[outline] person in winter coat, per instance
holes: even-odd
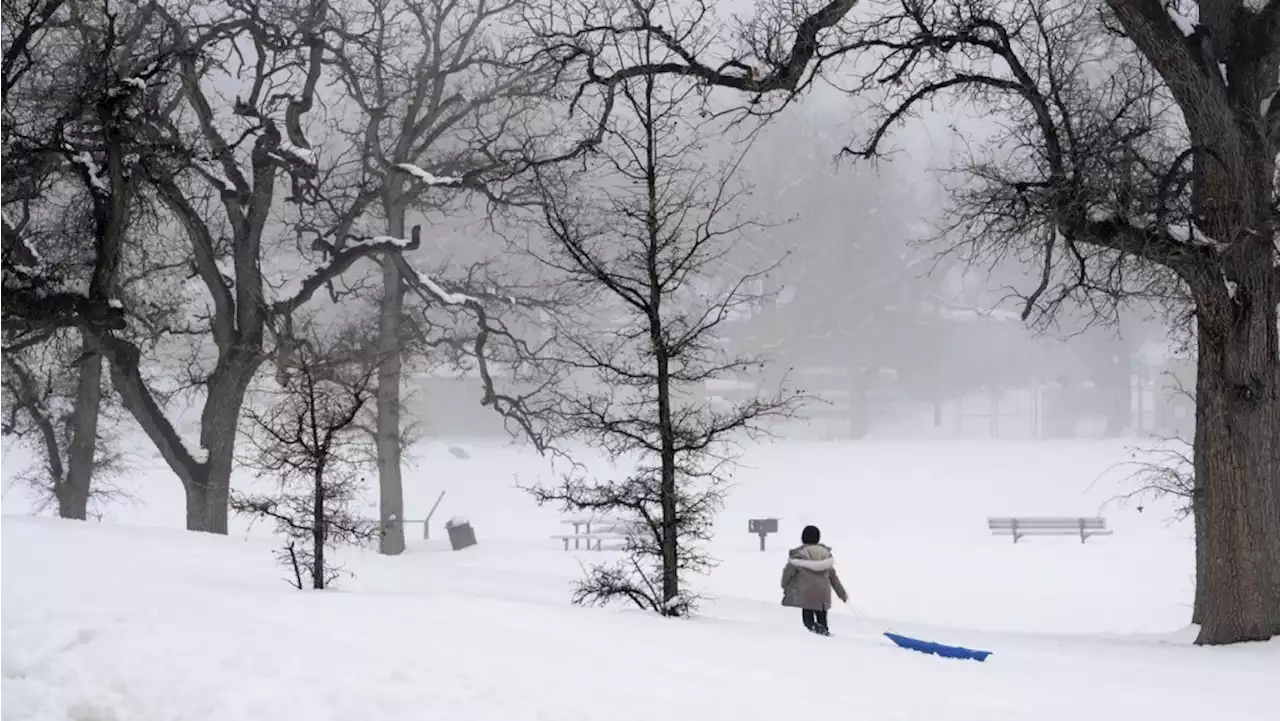
[[[814,526],[808,526],[803,529],[801,539],[803,545],[789,551],[789,558],[782,574],[781,584],[784,592],[782,604],[788,607],[801,608],[804,625],[808,630],[823,635],[829,635],[828,617],[833,589],[842,602],[848,602],[847,594],[836,572],[831,548],[820,543],[820,530]]]

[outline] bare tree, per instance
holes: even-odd
[[[30,306],[16,306],[27,316],[53,324],[75,324],[92,332],[97,350],[109,360],[113,387],[183,484],[187,497],[187,528],[225,533],[230,475],[239,414],[250,381],[268,355],[268,333],[359,259],[393,247],[409,247],[413,242],[398,238],[351,242],[341,227],[334,234],[336,241],[309,254],[318,267],[291,293],[282,292],[280,279],[266,276],[273,255],[285,247],[268,231],[282,203],[306,204],[322,157],[307,141],[301,122],[312,108],[322,66],[327,2],[273,2],[232,2],[212,13],[150,3],[141,10],[164,30],[166,54],[140,66],[140,71],[115,78],[120,87],[136,89],[149,104],[128,114],[129,133],[103,145],[107,163],[90,154],[81,174],[96,187],[106,178],[142,179],[186,237],[189,274],[204,286],[205,298],[193,301],[196,317],[182,335],[211,345],[217,360],[207,371],[197,362],[189,384],[203,393],[199,449],[188,447],[164,410],[164,402],[175,390],[146,377],[157,359],[144,357],[145,347],[123,332],[125,315],[141,316],[110,294],[111,279],[136,262],[151,262],[118,224],[98,242],[92,262],[94,279],[85,303],[73,292],[64,312],[41,318]],[[93,197],[109,210],[124,199],[114,192],[101,192]],[[234,77],[243,92],[233,100],[222,100]],[[291,195],[280,198],[279,184],[287,177]],[[106,168],[102,177],[91,174],[92,167]]]
[[[749,375],[760,359],[730,356],[722,350],[724,325],[758,298],[755,287],[768,269],[746,273],[727,267],[725,256],[757,223],[732,217],[743,192],[732,187],[735,164],[716,168],[698,162],[706,130],[696,123],[697,87],[648,75],[619,84],[617,109],[606,123],[599,156],[587,172],[570,176],[564,168],[540,172],[547,190],[540,205],[548,248],[527,248],[557,282],[574,288],[583,312],[560,332],[561,351],[554,358],[570,380],[561,400],[559,420],[565,431],[636,467],[620,481],[593,481],[574,471],[557,486],[531,489],[539,503],[556,503],[572,510],[623,514],[635,530],[626,545],[627,558],[618,565],[594,567],[575,593],[576,602],[605,602],[620,598],[665,615],[686,615],[696,600],[687,575],[706,571],[712,563],[700,544],[708,539],[725,491],[734,438],[758,433],[769,418],[788,415],[802,399],[786,392],[721,405],[701,393],[708,381]],[[642,39],[611,42],[603,52],[619,62],[647,63],[663,52],[655,41]],[[632,9],[641,20],[673,9],[659,0]]]
[[[550,149],[537,141],[550,133],[534,130],[534,110],[556,88],[555,66],[543,60],[526,58],[525,43],[506,28],[518,3],[501,0],[466,0],[446,3],[433,0],[376,0],[344,11],[341,32],[335,42],[333,63],[360,121],[349,133],[351,144],[358,146],[373,176],[360,201],[378,211],[389,235],[403,238],[409,213],[438,217],[459,208],[472,194],[509,205],[519,192],[502,192],[503,183],[530,166],[554,162],[577,153],[579,144],[565,143]],[[466,364],[479,367],[484,385],[482,402],[512,420],[526,413],[520,398],[497,392],[481,349],[516,366],[529,355],[501,318],[515,309],[508,299],[523,292],[507,287],[483,260],[448,272],[448,281],[415,270],[402,252],[382,257],[379,333],[382,364],[378,381],[377,437],[380,516],[386,528],[380,550],[387,555],[404,551],[402,467],[402,375],[416,353],[435,354],[446,350]],[[407,310],[406,298],[419,301],[412,313]],[[533,431],[527,421],[517,421],[528,436]]]
[[[260,477],[279,484],[276,494],[233,494],[230,507],[238,513],[273,521],[286,543],[278,556],[292,572],[292,583],[302,590],[305,577],[313,589],[326,589],[342,571],[325,553],[341,545],[368,545],[379,535],[379,524],[360,517],[352,506],[360,497],[369,460],[368,437],[357,422],[374,402],[378,364],[354,327],[325,335],[307,323],[293,347],[288,365],[281,370],[282,388],[263,389],[259,396],[270,399],[265,408],[246,407],[250,448],[243,462]]]
[[[36,444],[48,475],[37,474],[52,490],[63,518],[86,518],[93,474],[109,468],[110,453],[99,428],[104,396],[103,361],[95,333],[125,329],[124,296],[129,289],[118,263],[109,261],[146,213],[137,172],[139,159],[155,150],[146,140],[138,118],[154,111],[159,98],[147,88],[164,74],[168,58],[162,29],[155,21],[154,4],[121,8],[109,2],[5,4],[7,44],[4,63],[4,312],[8,430],[38,429],[41,442]],[[80,325],[74,346],[62,327]],[[44,362],[31,364],[33,354]]]
[[[1013,156],[980,158],[966,168],[977,183],[955,195],[955,238],[978,252],[1037,254],[1044,270],[1038,286],[1028,294],[1025,315],[1075,299],[1110,315],[1113,301],[1128,298],[1194,304],[1198,339],[1197,422],[1194,449],[1197,539],[1197,621],[1201,623],[1200,644],[1265,639],[1280,633],[1280,491],[1273,482],[1280,467],[1280,340],[1277,336],[1277,308],[1280,303],[1280,246],[1276,246],[1275,159],[1280,147],[1280,116],[1268,112],[1268,102],[1280,85],[1280,2],[1258,12],[1240,3],[1200,3],[1200,22],[1192,28],[1183,15],[1153,2],[1112,0],[1106,9],[1041,1],[1015,11],[960,6],[923,9],[905,4],[897,16],[911,30],[888,33],[881,25],[863,27],[857,44],[881,55],[884,70],[906,85],[869,141],[855,150],[866,157],[878,152],[887,127],[921,100],[950,89],[1015,119],[1014,131],[1002,139]],[[1003,61],[1010,71],[997,76],[960,61],[950,67],[927,65],[887,45],[905,42],[923,52],[978,54],[971,62]]]

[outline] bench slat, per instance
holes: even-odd
[[[1004,524],[1008,524],[1016,521],[1019,525],[1028,524],[1057,524],[1064,523],[1077,524],[1083,521],[1087,524],[1105,524],[1105,519],[1097,517],[991,517],[988,519],[989,523]]]
[[[1098,524],[1080,523],[1080,521],[1071,521],[1071,523],[1056,523],[1046,524],[1035,521],[1018,521],[1018,528],[1079,528],[1083,525],[1086,528],[1107,528],[1107,524]],[[988,523],[989,528],[1012,528],[1015,524]]]
[[[1018,535],[1080,535],[1080,529],[1076,528],[1023,528],[1023,526],[1018,526]],[[1116,531],[1104,529],[1087,529],[1083,530],[1085,535],[1110,535]],[[1008,528],[999,528],[991,530],[992,535],[1010,535],[1014,534],[1014,529]]]

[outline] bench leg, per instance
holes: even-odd
[[[568,539],[567,537],[563,539],[564,545],[564,550],[567,552],[569,549],[569,537]]]

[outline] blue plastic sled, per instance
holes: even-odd
[[[903,636],[893,633],[887,632],[883,634],[900,647],[928,654],[935,654],[941,657],[963,659],[970,659],[982,662],[992,653],[988,651],[977,650],[954,646],[950,646]]]

